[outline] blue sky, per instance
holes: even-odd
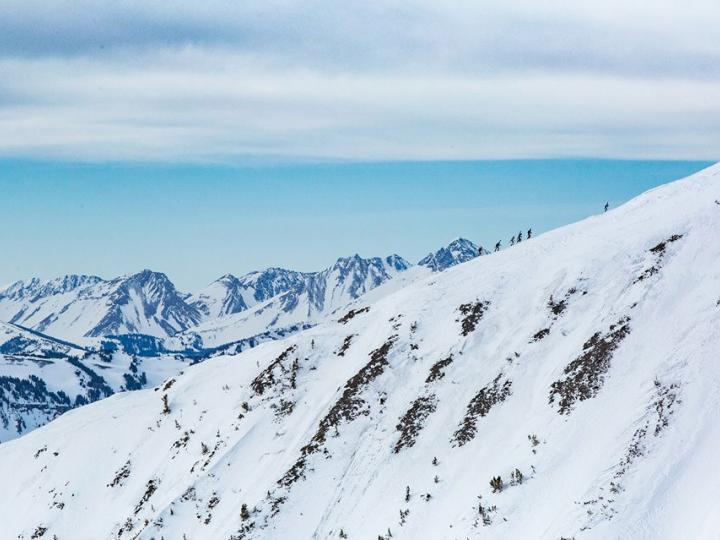
[[[176,0],[171,4],[141,0],[2,0],[0,7],[0,219],[3,235],[0,284],[21,277],[80,272],[111,276],[148,267],[167,272],[183,289],[194,289],[224,273],[280,265],[306,270],[324,267],[343,254],[381,255],[396,252],[413,261],[460,234],[487,245],[530,226],[539,232],[597,212],[606,199],[614,205],[656,184],[687,174],[720,157],[720,40],[714,38],[720,25],[718,0],[694,0],[691,7],[673,0],[616,0],[482,0],[383,0],[378,2],[261,0]]]
[[[312,271],[329,265],[338,257],[358,253],[364,256],[399,254],[413,262],[456,237],[463,236],[488,246],[530,227],[538,233],[600,212],[606,200],[615,206],[652,187],[698,170],[709,162],[581,160],[356,163],[235,166],[68,163],[54,161],[0,160],[0,228],[3,232],[3,255],[0,261],[0,284],[31,276],[50,277],[67,273],[89,273],[110,277],[147,268],[165,272],[184,290],[195,290],[225,273],[241,273],[273,265]]]

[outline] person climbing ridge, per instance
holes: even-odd
[[[515,243],[515,236],[513,236],[510,241],[510,245],[513,246]]]
[[[607,201],[604,207],[604,211],[607,212],[609,208],[609,204]]]
[[[502,241],[498,241],[495,247],[495,252],[498,252],[500,250],[501,242]]]
[[[478,252],[478,256],[482,256],[484,254],[484,250],[482,246],[480,246]]]
[[[532,228],[528,229],[527,234],[527,239],[529,240],[532,236],[532,229],[530,229]]]
[[[521,242],[523,237],[522,236],[522,232],[519,232],[517,236],[517,243],[519,243]]]

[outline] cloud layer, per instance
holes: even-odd
[[[716,159],[720,135],[720,40],[714,38],[720,25],[720,9],[715,2],[626,1],[542,2],[521,0],[477,2],[225,2],[56,1],[6,0],[0,7],[0,155],[99,160],[242,161],[257,159],[432,159],[585,156]]]

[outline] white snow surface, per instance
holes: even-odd
[[[0,320],[18,324],[55,337],[76,341],[92,336],[138,333],[161,337],[172,335],[196,324],[200,319],[200,313],[186,304],[167,277],[161,273],[145,270],[139,273],[119,277],[109,281],[93,276],[70,275],[45,281],[35,278],[26,282],[19,281],[0,293]]]
[[[79,403],[83,403],[125,390],[156,385],[185,368],[190,363],[189,359],[169,354],[136,358],[129,354],[119,351],[102,354],[85,350],[73,344],[55,339],[12,324],[0,322],[0,442],[5,442],[45,424]]]
[[[720,440],[720,369],[715,361],[720,344],[720,204],[720,165],[651,191],[619,208],[416,281],[365,306],[369,308],[237,355],[212,359],[188,369],[156,389],[121,394],[69,412],[44,427],[0,447],[0,521],[4,538],[110,539],[351,538],[436,539],[678,539],[718,538],[720,481],[714,471]],[[499,475],[505,488],[494,493],[488,482]],[[415,440],[395,452],[403,437]],[[524,478],[510,484],[516,468]]]

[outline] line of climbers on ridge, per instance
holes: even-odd
[[[523,239],[523,234],[521,230],[516,236],[512,236],[510,240],[510,246],[514,246],[516,243],[520,243]],[[494,252],[500,251],[502,243],[501,240],[496,243],[495,247]],[[527,238],[528,240],[532,238],[532,227],[527,232]],[[479,249],[479,255],[483,255],[485,251],[482,245]],[[604,206],[604,212],[607,212],[609,208],[609,201]],[[719,205],[720,202],[716,201]]]
[[[513,246],[522,242],[522,230],[517,235],[517,237],[513,236],[510,240],[510,245]],[[500,247],[502,246],[502,240],[498,240],[498,242],[495,246],[495,251],[500,251]],[[532,237],[532,228],[528,229],[527,238],[529,241]],[[481,253],[483,248],[480,248]]]
[[[523,233],[521,230],[516,236],[514,235],[510,240],[510,245],[512,246],[523,241]],[[502,245],[502,241],[498,241],[495,246],[494,252],[500,251]],[[480,245],[478,253],[479,255],[483,255],[489,252]],[[532,228],[527,230],[526,237],[528,240],[532,238]]]
[[[517,235],[512,236],[510,240],[510,246],[512,246],[523,241],[523,234],[521,230]],[[498,252],[500,249],[502,244],[501,240],[496,243],[494,252]],[[532,238],[532,227],[527,232],[527,238],[528,240]],[[481,246],[479,253],[482,254],[483,250]]]

